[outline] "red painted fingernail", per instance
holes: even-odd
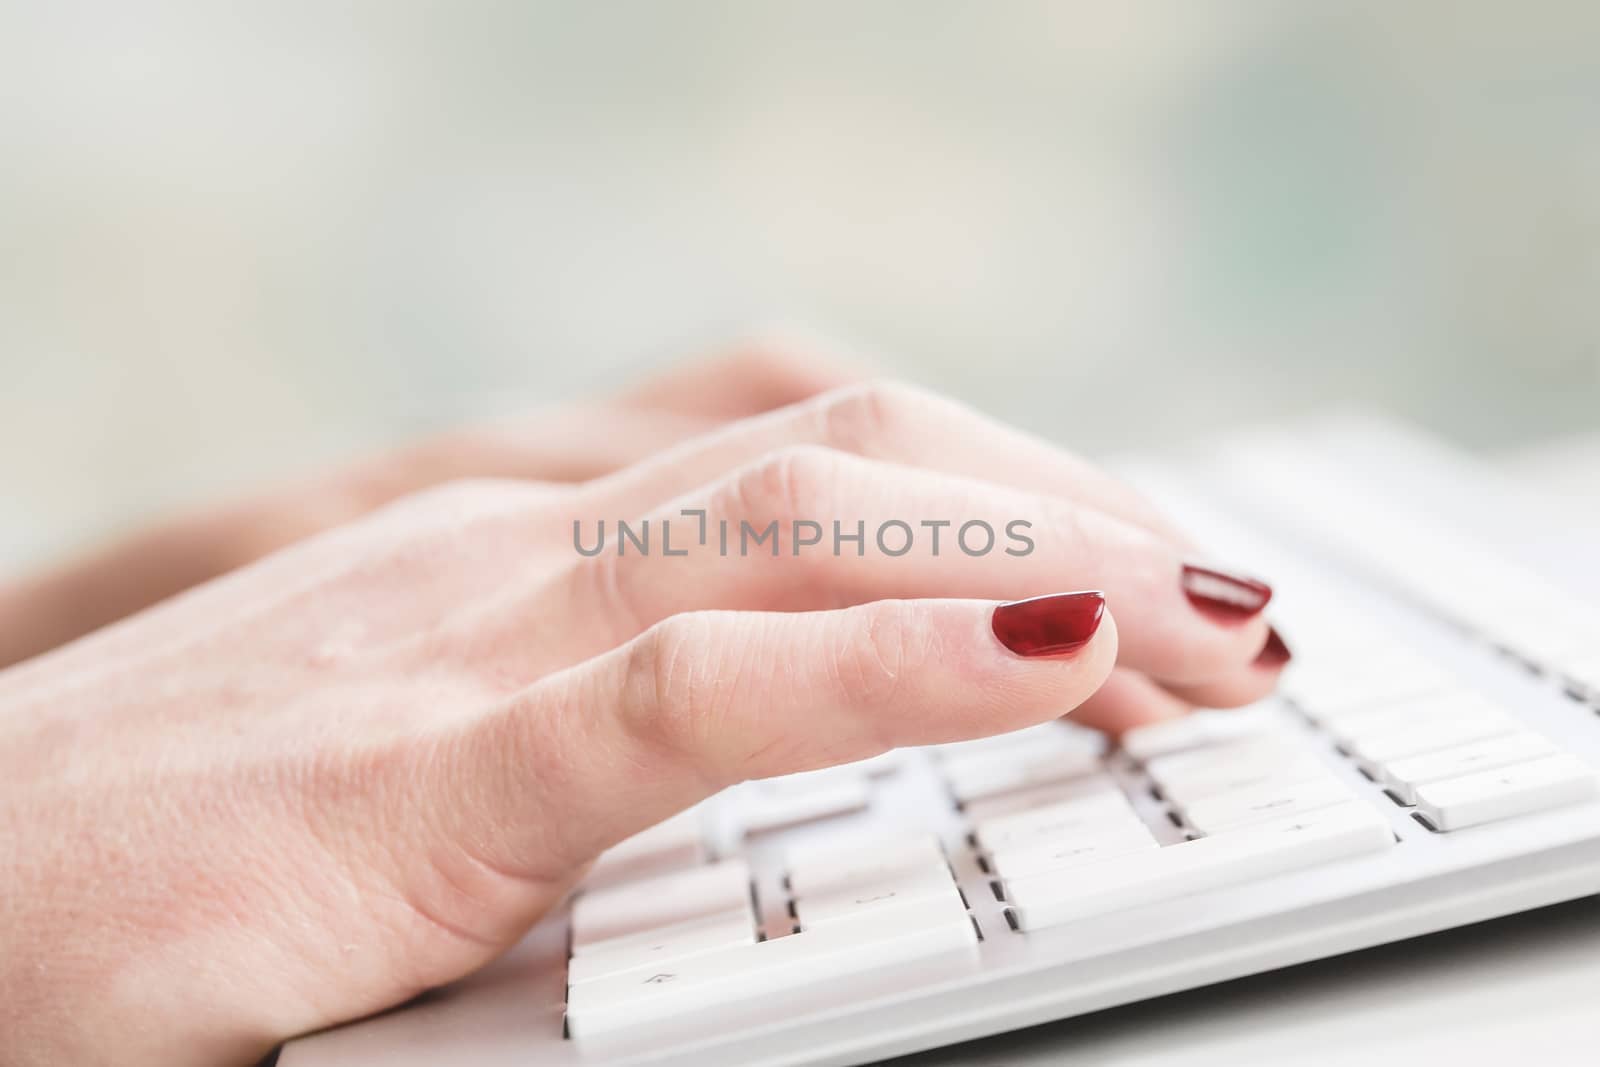
[[[1256,666],[1267,668],[1278,668],[1288,663],[1292,658],[1292,653],[1280,634],[1275,628],[1269,627],[1268,639],[1254,662]]]
[[[1105,599],[1101,592],[1090,591],[1047,595],[998,605],[993,611],[992,630],[1003,645],[1021,657],[1039,657],[1068,654],[1077,651],[1090,641],[1098,629],[1104,615]]]
[[[1216,621],[1237,622],[1252,617],[1264,609],[1272,597],[1272,590],[1269,585],[1256,579],[1208,567],[1186,564],[1182,568],[1181,586],[1189,601],[1198,609]]]

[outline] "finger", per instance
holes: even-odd
[[[675,367],[621,394],[617,402],[625,406],[674,412],[717,421],[741,418],[793,404],[859,380],[860,373],[850,368],[847,361],[825,351],[829,346],[817,341],[774,336],[746,342],[725,353]]]
[[[1115,737],[1137,727],[1184,716],[1196,706],[1136,671],[1118,667],[1101,688],[1069,716],[1073,722],[1092,727]]]
[[[1081,703],[1105,681],[1116,656],[1117,631],[1098,593],[1052,595],[1015,605],[973,600],[884,601],[830,612],[802,613],[707,612],[673,616],[618,649],[538,682],[471,730],[455,771],[475,802],[463,813],[475,842],[497,835],[501,850],[491,861],[547,878],[588,859],[618,840],[737,782],[867,758],[893,747],[969,739],[1044,722]]]
[[[403,451],[398,457],[386,457],[376,463],[370,481],[382,480],[384,491],[374,494],[384,500],[446,482],[465,479],[496,478],[557,482],[585,481],[617,471],[713,430],[721,423],[705,417],[668,411],[637,411],[592,405],[533,417],[523,416],[470,427],[428,439]]]
[[[1266,639],[1247,670],[1232,672],[1225,676],[1200,684],[1171,686],[1173,695],[1194,706],[1213,708],[1230,708],[1250,705],[1269,695],[1276,687],[1280,675],[1292,658],[1292,653],[1275,627],[1268,626]]]
[[[1132,488],[1082,458],[937,395],[899,383],[874,383],[837,390],[761,417],[743,420],[680,446],[589,487],[585,494],[587,508],[610,514],[639,514],[777,450],[800,445],[820,445],[849,453],[1012,486],[1081,502],[1153,532],[1179,547],[1190,548],[1189,538]]]
[[[1208,584],[1197,592],[1190,580],[1196,572],[1167,541],[1144,529],[1082,505],[990,484],[816,448],[800,448],[776,454],[654,514],[657,555],[630,551],[620,540],[566,573],[569,638],[584,656],[627,639],[640,629],[671,614],[700,608],[806,610],[891,598],[928,596],[1021,598],[1054,588],[1104,588],[1122,623],[1122,663],[1164,682],[1196,685],[1247,670],[1267,639],[1266,625],[1256,614],[1239,610]],[[856,545],[831,540],[833,524],[862,533]],[[896,544],[880,548],[875,531],[887,531]],[[662,557],[673,541],[684,558]],[[592,548],[598,524],[581,538]],[[750,533],[767,537],[750,551]],[[922,527],[928,521],[945,523],[945,529]],[[682,512],[692,500],[695,518]]]

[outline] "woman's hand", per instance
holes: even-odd
[[[557,903],[601,849],[738,781],[869,757],[890,747],[945,742],[1024,727],[1066,713],[1113,730],[1202,703],[1244,704],[1275,683],[1262,587],[1184,567],[1188,546],[1143,501],[1087,464],[937,398],[899,386],[849,388],[737,423],[577,486],[474,481],[414,496],[0,675],[0,825],[13,869],[0,900],[0,1061],[23,1063],[247,1063],[284,1037],[378,1010],[479,967]],[[617,551],[616,520],[651,521],[651,552]],[[956,538],[972,519],[997,531],[992,550],[969,554]],[[741,538],[776,523],[775,538],[741,554]],[[1104,590],[1011,606],[1004,601],[1088,588]],[[832,522],[865,539],[833,545]],[[591,557],[596,528],[604,519],[608,546]]]
[[[399,497],[447,481],[488,477],[572,483],[609,473],[732,420],[790,404],[855,380],[854,374],[809,350],[803,352],[776,341],[751,341],[721,355],[679,367],[615,396],[594,403],[468,428],[353,463],[253,496],[182,515],[26,582],[0,587],[0,668],[43,652],[317,532],[356,518]]]

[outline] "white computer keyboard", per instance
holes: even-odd
[[[1137,466],[1128,471],[1212,545],[1274,577],[1274,616],[1296,654],[1277,697],[1247,710],[1206,712],[1132,732],[1115,745],[1066,721],[967,743],[893,752],[845,767],[743,784],[616,847],[598,863],[573,901],[497,968],[405,1011],[290,1045],[284,1067],[329,1063],[596,1064],[855,1064],[1179,990],[1600,891],[1600,613],[1546,577],[1508,563],[1423,513],[1374,498],[1357,474],[1331,461],[1346,445],[1254,436],[1222,447],[1200,470]]]

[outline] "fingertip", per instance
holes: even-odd
[[[1109,618],[1104,594],[1098,591],[1079,591],[1044,595],[996,604],[991,615],[991,627],[995,636],[1008,651],[1024,659],[1074,655],[1091,643]]]
[[[1266,640],[1251,665],[1258,670],[1281,672],[1291,661],[1293,657],[1291,650],[1276,627],[1269,625]]]

